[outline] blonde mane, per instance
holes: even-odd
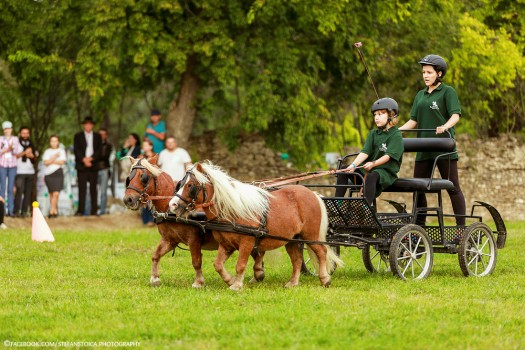
[[[141,165],[145,167],[154,177],[158,177],[162,172],[162,170],[148,162],[146,158],[141,158],[143,159],[137,159],[132,165],[130,169],[130,171],[131,173],[131,169],[139,163],[139,161],[141,161]]]
[[[204,184],[211,183],[214,188],[214,194],[212,200],[216,209],[220,219],[224,219],[230,221],[237,219],[243,219],[253,221],[259,221],[262,216],[266,215],[269,209],[269,205],[268,200],[271,195],[270,193],[258,187],[243,183],[229,176],[219,167],[214,165],[210,162],[206,163],[201,163],[203,170],[203,174],[194,168],[192,171],[199,182]]]

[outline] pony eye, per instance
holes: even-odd
[[[190,189],[189,190],[189,196],[191,197],[195,197],[197,195],[198,191],[198,187],[195,185],[191,185]]]
[[[148,182],[149,178],[148,174],[147,173],[143,173],[141,176],[141,181],[144,185],[145,184]]]

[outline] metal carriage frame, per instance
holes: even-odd
[[[371,272],[383,272],[390,271],[402,279],[419,279],[427,277],[431,273],[434,252],[441,253],[458,254],[459,264],[464,276],[484,276],[492,273],[495,267],[497,258],[497,250],[504,247],[507,233],[503,219],[497,210],[488,203],[476,201],[469,214],[463,216],[470,224],[466,226],[445,226],[445,218],[455,218],[460,215],[443,213],[442,191],[454,189],[452,182],[447,179],[430,178],[426,179],[412,178],[401,178],[383,192],[400,192],[412,194],[412,212],[406,213],[406,204],[385,200],[396,209],[397,213],[377,213],[361,195],[366,179],[359,174],[354,175],[361,178],[361,185],[306,185],[310,187],[347,187],[350,192],[350,197],[323,197],[329,217],[329,231],[327,239],[332,246],[352,246],[362,249],[362,259],[367,270]],[[405,152],[417,152],[426,151],[445,152],[434,160],[432,175],[440,157],[447,157],[450,163],[451,156],[456,153],[454,140],[448,132],[448,137],[440,138],[403,138]],[[438,207],[417,207],[417,198],[420,193],[437,195]],[[482,222],[482,215],[474,215],[477,207],[485,208],[493,218],[496,227],[494,231]],[[437,217],[437,225],[416,226],[416,216],[423,213],[428,217]],[[339,159],[338,169],[342,169],[345,160],[358,154],[354,153]],[[304,272],[313,272],[306,263],[303,267]],[[425,129],[416,129],[410,131],[434,131]]]

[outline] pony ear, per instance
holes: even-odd
[[[136,159],[130,156],[129,157],[131,164],[134,164],[136,160]]]
[[[188,162],[186,163],[185,164],[185,171],[188,171],[193,169],[194,168],[194,164],[190,163],[192,162]]]
[[[204,171],[202,165],[199,163],[197,163],[196,166],[196,170],[200,172],[200,173],[204,173]]]
[[[158,154],[156,154],[150,158],[147,159],[150,164],[155,165],[157,166],[158,164],[157,165],[158,159]]]

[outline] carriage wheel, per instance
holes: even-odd
[[[429,237],[422,227],[411,224],[403,227],[396,232],[391,243],[389,254],[390,262],[390,266],[393,273],[402,279],[410,280],[414,280],[426,278],[431,272],[433,261],[433,248]]]
[[[369,272],[374,273],[382,273],[391,271],[389,263],[389,256],[388,252],[382,251],[377,251],[374,246],[366,244],[362,251],[362,259],[365,267]]]
[[[497,257],[497,251],[494,236],[491,229],[485,224],[480,222],[476,222],[466,228],[462,234],[460,242],[458,254],[459,262],[462,271],[465,276],[477,276],[479,277],[491,274],[495,268]]]
[[[300,247],[303,253],[303,262],[301,268],[301,273],[304,275],[318,276],[318,272],[317,272],[313,263],[307,251],[306,245],[302,243],[301,242]],[[340,256],[340,246],[331,246],[328,248],[333,250],[337,256]],[[334,268],[330,271],[327,272],[331,275],[335,271],[336,267],[335,265]]]

